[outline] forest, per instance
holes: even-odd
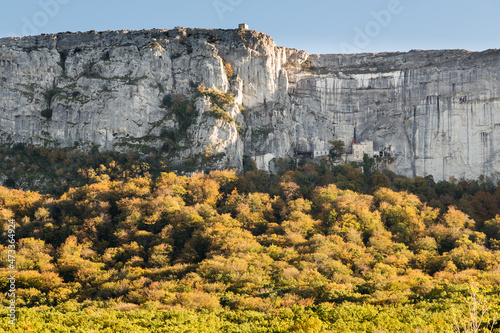
[[[374,161],[368,158],[359,164],[332,165],[327,157],[319,161],[277,161],[278,174],[257,170],[247,159],[244,172],[225,170],[173,172],[166,163],[153,159],[141,159],[133,154],[82,152],[20,145],[0,149],[4,186],[0,187],[0,285],[2,289],[1,330],[16,332],[441,332],[452,332],[454,323],[467,324],[471,321],[468,305],[485,305],[489,310],[482,319],[480,328],[500,332],[500,324],[494,320],[500,313],[500,176],[482,177],[477,180],[455,179],[435,182],[431,176],[412,179],[374,168]],[[7,321],[9,263],[8,259],[8,220],[15,220],[17,322],[14,328]]]

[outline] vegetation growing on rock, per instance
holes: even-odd
[[[240,174],[230,170],[183,176],[165,172],[157,173],[147,166],[122,170],[121,162],[112,160],[100,167],[81,170],[82,184],[52,195],[0,187],[0,207],[3,230],[9,218],[16,221],[18,285],[17,304],[26,322],[41,323],[43,312],[49,309],[55,318],[66,312],[77,322],[92,321],[92,328],[125,327],[129,330],[152,329],[160,323],[175,330],[217,331],[225,327],[227,331],[299,332],[350,331],[438,331],[452,327],[451,314],[462,308],[470,279],[475,280],[492,306],[492,314],[498,311],[500,220],[498,186],[490,180],[440,182],[434,185],[430,178],[412,180],[391,174],[375,173],[369,178],[351,164],[328,169],[327,164],[309,165],[275,175],[256,170]],[[0,247],[1,259],[0,277],[8,274],[5,238]],[[52,327],[72,326],[71,321],[51,321]],[[107,319],[90,317],[102,310]],[[492,316],[487,316],[484,323],[492,322]]]

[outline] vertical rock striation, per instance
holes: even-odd
[[[208,155],[207,168],[241,167],[244,153],[253,157],[266,169],[273,157],[292,157],[296,151],[329,150],[331,140],[340,139],[349,144],[353,140],[373,140],[376,151],[391,146],[396,154],[393,165],[395,172],[409,176],[433,175],[435,179],[446,179],[451,176],[474,178],[500,171],[500,51],[474,53],[460,50],[346,55],[309,55],[305,52],[276,46],[270,37],[257,31],[192,29],[177,28],[172,30],[120,31],[60,34],[0,39],[0,129],[4,141],[84,147],[94,143],[102,149],[137,149],[166,156],[175,165]]]
[[[499,164],[500,160],[499,151],[493,147],[500,147],[500,77],[500,52],[495,50],[476,53],[459,50],[440,51],[412,51],[408,53],[392,53],[348,55],[314,55],[310,57],[312,69],[307,73],[303,73],[292,96],[298,118],[306,119],[311,126],[323,127],[322,134],[334,130],[335,136],[349,142],[356,136],[357,141],[372,140],[376,149],[380,150],[390,145],[396,151],[395,172],[409,176],[421,176],[432,175],[437,179],[447,179],[451,176],[459,177],[476,178],[481,174],[488,175],[500,170]],[[310,137],[306,142],[321,141],[321,137]],[[303,127],[305,133],[313,133],[312,127]]]

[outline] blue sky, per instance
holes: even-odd
[[[335,53],[405,51],[413,49],[466,49],[477,51],[500,47],[500,0],[455,1],[447,0],[345,0],[278,1],[268,0],[185,0],[179,1],[157,0],[24,0],[4,2],[0,14],[0,36],[22,35],[71,31],[172,28],[176,26],[210,28],[236,28],[238,23],[245,22],[253,29],[264,32],[272,36],[278,45],[306,50],[310,53]]]

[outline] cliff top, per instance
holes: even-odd
[[[222,43],[237,47],[252,46],[255,50],[262,46],[276,47],[274,40],[267,34],[255,30],[239,29],[209,29],[176,27],[172,29],[131,30],[74,32],[65,32],[54,34],[45,34],[34,36],[0,38],[0,46],[33,50],[41,48],[55,49],[59,52],[64,52],[65,50],[101,47],[109,45],[120,46],[135,45],[140,48],[158,42],[175,39],[193,39],[204,40],[215,44]],[[457,68],[487,65],[497,61],[500,52],[497,48],[480,52],[473,52],[465,50],[412,50],[408,52],[394,52],[347,54],[313,54],[309,56],[311,71],[322,74],[337,72],[354,73],[387,72],[412,68],[443,66],[449,66]]]
[[[480,66],[485,66],[497,64],[500,54],[500,50],[496,49],[491,49],[480,52],[474,52],[466,50],[412,50],[408,52],[364,53],[358,54],[334,54],[312,55],[309,58],[312,67],[317,71],[341,71],[347,73],[387,72],[404,70],[414,68],[434,68],[438,66],[441,68],[472,68]]]
[[[77,48],[87,48],[100,47],[108,45],[119,46],[135,45],[139,48],[143,46],[149,45],[153,42],[157,42],[161,44],[162,41],[176,39],[192,39],[205,40],[212,43],[230,43],[239,46],[251,44],[254,48],[261,44],[276,46],[273,40],[270,36],[256,30],[226,29],[209,29],[177,27],[173,29],[129,30],[106,31],[72,32],[63,32],[55,34],[45,34],[33,36],[19,37],[8,37],[0,39],[0,46],[25,49],[54,48],[60,51]]]
[[[156,39],[160,40],[185,37],[199,39],[205,38],[213,42],[231,42],[236,43],[246,42],[270,44],[275,44],[273,39],[268,35],[256,30],[228,29],[213,29],[176,27],[172,29],[117,30],[78,32],[63,32],[52,34],[44,34],[32,36],[0,38],[0,47],[39,48],[55,48],[59,49],[81,46],[91,47],[97,44],[101,47],[103,43],[114,45],[129,45],[133,43],[138,46],[145,45]],[[346,54],[312,54],[310,60],[314,61],[315,67],[351,67],[361,62],[368,63],[377,63],[384,62],[391,63],[395,62],[404,67],[404,63],[415,61],[424,64],[430,65],[438,58],[449,60],[460,58],[473,59],[491,55],[496,56],[500,53],[500,49],[492,49],[476,52],[460,49],[454,50],[413,50],[406,52],[390,52]]]

